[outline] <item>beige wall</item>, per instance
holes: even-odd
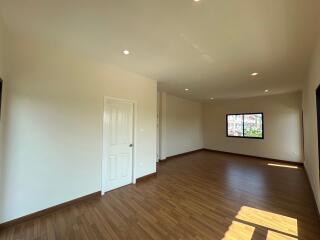
[[[320,200],[319,167],[318,137],[317,136],[317,122],[316,101],[316,97],[315,92],[320,83],[320,39],[319,37],[318,45],[314,53],[314,57],[311,65],[309,75],[304,86],[303,95],[304,131],[304,139],[305,161],[305,167],[307,171],[317,203],[319,211],[320,213]]]
[[[162,94],[162,97],[166,99],[161,102],[167,106],[162,106],[162,110],[166,112],[161,114],[163,115],[162,121],[165,121],[165,133],[162,135],[165,136],[165,143],[161,146],[166,147],[165,156],[168,157],[179,154],[203,148],[202,123],[202,107],[201,103],[199,103],[181,98],[168,94]]]
[[[11,36],[9,47],[10,56],[8,67],[9,77],[8,106],[6,132],[6,153],[4,165],[5,174],[1,176],[2,187],[0,194],[2,200],[0,222],[7,221],[97,191],[101,190],[102,130],[103,108],[103,96],[109,96],[134,100],[138,102],[136,144],[137,157],[136,162],[136,176],[140,177],[156,171],[156,111],[157,91],[156,81],[137,75],[80,54],[72,52],[54,42],[44,42],[33,39],[27,39],[21,36]]]
[[[232,100],[218,100],[204,105],[203,114],[203,124],[204,144],[205,148],[222,151],[256,156],[290,161],[295,162],[299,162],[303,161],[301,119],[301,93],[290,93],[292,94],[275,95],[252,98]],[[226,114],[241,113],[247,112],[264,112],[264,140],[258,139],[247,139],[226,137]]]

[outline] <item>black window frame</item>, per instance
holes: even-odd
[[[250,112],[246,113],[242,113],[230,114],[226,114],[226,137],[237,138],[255,139],[264,139],[264,116],[263,112]],[[244,116],[247,115],[252,115],[254,114],[261,114],[262,116],[262,137],[251,137],[245,136],[244,131],[245,131],[244,126]],[[230,116],[231,115],[242,115],[243,117],[243,136],[234,136],[228,135],[228,116]]]
[[[317,127],[318,143],[318,154],[319,168],[320,171],[320,83],[316,89],[315,93],[316,97],[316,109],[317,123]]]

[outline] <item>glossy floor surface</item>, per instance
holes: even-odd
[[[248,240],[252,239],[285,240],[320,240],[320,225],[310,187],[304,169],[280,165],[263,160],[226,154],[203,151],[170,159],[158,165],[158,175],[134,185],[130,185],[113,191],[100,198],[92,199],[33,220],[4,230],[0,234],[0,239],[72,239],[76,240],[85,239],[187,239]]]

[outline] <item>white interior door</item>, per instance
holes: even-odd
[[[103,183],[104,192],[118,188],[133,182],[133,108],[133,103],[128,102],[126,101],[110,99],[106,99],[105,101],[104,132],[104,160],[105,182]]]

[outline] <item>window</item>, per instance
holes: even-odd
[[[254,138],[262,139],[264,138],[263,113],[245,113],[241,114],[227,114],[226,118],[227,124],[227,136],[230,137]]]

